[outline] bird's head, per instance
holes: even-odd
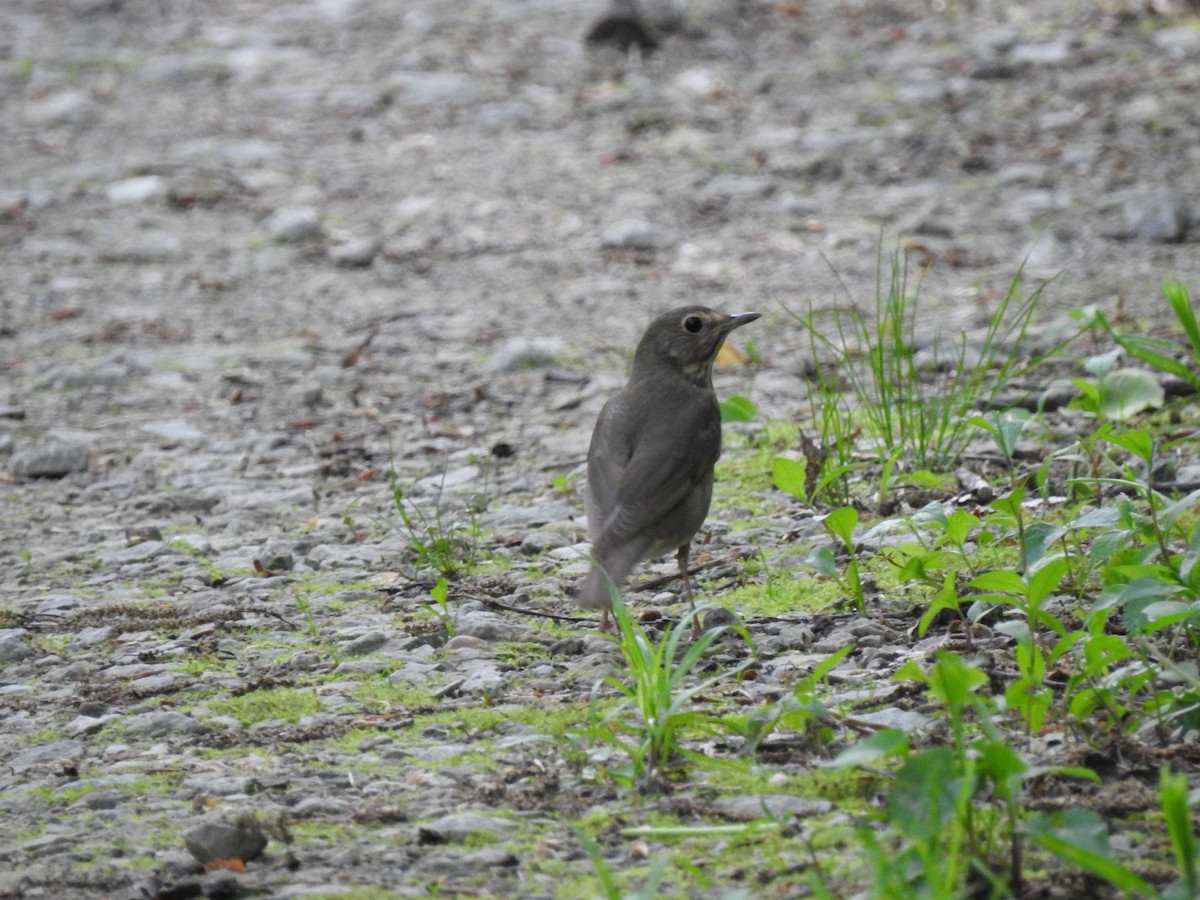
[[[635,374],[641,371],[648,373],[665,366],[681,373],[691,381],[701,386],[710,384],[712,364],[727,335],[735,329],[759,318],[759,313],[724,314],[703,306],[685,306],[675,308],[660,315],[651,323],[640,342],[635,354],[634,367]]]

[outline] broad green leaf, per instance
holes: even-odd
[[[784,457],[775,457],[772,462],[772,477],[775,487],[803,502],[807,502],[806,485],[806,466],[801,462]]]
[[[839,574],[833,552],[829,547],[816,547],[806,558],[805,563],[824,576],[836,578]]]
[[[955,814],[963,784],[960,768],[950,747],[933,747],[909,758],[897,774],[887,799],[889,819],[903,833],[914,839],[927,842],[933,841],[941,829]]]
[[[1118,421],[1125,421],[1149,408],[1160,408],[1165,401],[1163,388],[1154,375],[1143,370],[1126,368],[1108,372],[1099,380],[1099,411],[1107,418]]]
[[[833,760],[823,763],[826,768],[843,768],[873,764],[880,760],[893,756],[907,754],[909,746],[907,736],[900,729],[884,729],[840,752]]]
[[[757,411],[755,404],[743,395],[732,395],[719,403],[722,422],[749,422],[753,420]]]
[[[1062,556],[1047,561],[1029,575],[1028,599],[1031,606],[1036,607],[1057,588],[1070,567],[1070,561]]]
[[[1107,442],[1120,447],[1130,452],[1147,464],[1151,461],[1154,450],[1153,438],[1147,431],[1139,429],[1130,429],[1132,430],[1110,432],[1102,438]]]
[[[827,515],[823,521],[824,526],[833,534],[839,538],[848,549],[854,546],[853,532],[859,520],[859,515],[855,507],[845,506],[837,509]]]
[[[1083,367],[1091,374],[1097,376],[1102,376],[1109,372],[1121,355],[1121,348],[1117,347],[1102,354],[1094,355],[1083,360]]]
[[[1015,571],[999,569],[979,574],[969,582],[968,586],[982,591],[995,592],[1023,595],[1026,593],[1026,585],[1024,581]]]

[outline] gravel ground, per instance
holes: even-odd
[[[788,312],[873,301],[881,242],[924,270],[925,328],[978,329],[1024,264],[1024,286],[1049,278],[1040,334],[1051,337],[1081,307],[1156,319],[1162,279],[1200,285],[1200,28],[1178,8],[1153,15],[1136,3],[690,2],[653,55],[585,45],[583,37],[602,9],[594,0],[7,1],[0,18],[0,463],[7,471],[0,521],[0,897],[316,896],[375,886],[399,895],[572,896],[568,875],[591,870],[567,823],[593,809],[628,815],[627,799],[573,770],[563,752],[496,744],[538,730],[528,710],[570,709],[615,662],[607,641],[570,623],[507,611],[488,603],[572,616],[568,593],[582,572],[579,473],[594,416],[621,379],[633,343],[653,314],[681,301],[766,313],[744,336],[763,362],[718,372],[718,392],[748,394],[764,416],[791,416],[804,406],[807,339]],[[877,621],[832,617],[759,626],[763,697],[852,632],[862,642],[848,683],[868,684],[910,641]],[[428,602],[435,578],[415,562],[387,490],[389,466],[419,509],[451,526],[475,520],[486,567],[450,587],[456,636],[441,648]],[[747,547],[782,554],[795,510],[775,495],[755,528],[736,530],[720,493],[701,561],[734,580]],[[753,872],[779,896],[803,896],[803,879],[747,861],[747,872],[714,871],[710,896],[725,896]],[[272,843],[243,873],[195,860],[251,857],[265,834]],[[617,837],[607,849],[614,867],[638,862]]]

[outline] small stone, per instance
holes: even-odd
[[[491,643],[519,640],[523,634],[522,628],[493,613],[487,612],[472,612],[461,616],[455,628],[456,635],[469,635]]]
[[[94,733],[100,730],[107,722],[118,717],[111,715],[96,717],[81,715],[72,720],[64,726],[64,732],[71,737],[80,737]]]
[[[92,118],[98,113],[98,106],[85,91],[67,91],[42,97],[28,104],[25,111],[27,117],[32,123],[46,125],[83,123]]]
[[[418,829],[418,841],[423,844],[435,844],[465,841],[470,835],[478,833],[495,837],[506,835],[515,828],[515,823],[509,820],[474,812],[460,812],[445,815],[423,826]]]
[[[501,688],[504,683],[504,678],[497,668],[489,666],[477,670],[468,675],[459,687],[459,693],[472,696],[492,695]]]
[[[268,844],[268,838],[257,826],[243,827],[219,823],[205,823],[188,830],[183,836],[185,846],[196,860],[204,865],[219,860],[231,860],[250,861],[260,856]]]
[[[58,478],[74,472],[86,471],[89,461],[89,450],[86,445],[75,443],[62,443],[55,441],[46,441],[20,444],[14,450],[9,462],[9,473],[15,477],[34,478],[40,477]]]
[[[327,252],[330,259],[338,268],[363,268],[371,265],[378,253],[380,248],[379,241],[373,238],[360,238],[350,240],[340,244],[330,247]]]
[[[127,546],[132,546],[149,541],[163,542],[163,535],[161,531],[157,526],[148,525],[126,527],[124,530]]]
[[[1122,209],[1123,230],[1125,237],[1157,243],[1178,243],[1186,238],[1191,218],[1188,208],[1183,204],[1171,198],[1163,197],[1148,201],[1128,204]]]
[[[556,357],[564,353],[566,345],[558,338],[536,336],[514,338],[506,341],[493,350],[481,367],[481,371],[487,374],[518,371],[550,366],[556,363]]]
[[[394,74],[387,80],[386,87],[391,93],[396,94],[405,105],[442,108],[468,106],[478,101],[480,91],[475,79],[471,76],[463,73],[449,72],[403,71]]]
[[[207,726],[193,718],[182,713],[171,711],[160,711],[140,714],[130,717],[127,722],[127,732],[130,737],[140,737],[152,739],[204,733],[210,730]]]
[[[65,760],[74,760],[83,756],[86,747],[81,741],[73,740],[60,740],[34,746],[19,754],[8,763],[12,770],[19,772],[24,769],[52,764]]]
[[[732,821],[750,821],[766,817],[799,816],[804,817],[822,815],[833,810],[833,804],[828,801],[804,798],[783,794],[755,794],[749,795],[719,798],[712,803],[713,809],[720,815]]]
[[[1036,44],[1017,44],[1010,49],[1010,58],[1014,63],[1052,66],[1064,64],[1070,61],[1072,50],[1071,45],[1065,41]]]
[[[162,177],[155,175],[131,178],[112,183],[105,190],[105,195],[110,202],[121,204],[143,203],[148,201],[160,199],[167,195],[167,183]]]
[[[148,423],[141,426],[141,430],[167,442],[174,443],[184,441],[192,441],[201,439],[204,435],[198,428],[183,420],[167,420]]]
[[[289,809],[289,816],[294,818],[301,819],[325,816],[339,819],[347,817],[351,811],[350,806],[347,802],[333,798],[325,797],[306,797],[297,803]]]
[[[700,190],[701,199],[710,200],[745,198],[760,198],[768,196],[774,191],[775,185],[771,179],[760,176],[725,173],[715,177]]]
[[[322,231],[318,212],[314,207],[304,206],[300,207],[287,207],[276,210],[266,221],[266,228],[272,240],[287,243],[296,243],[320,236]]]
[[[182,241],[176,235],[160,232],[151,232],[130,237],[118,238],[100,251],[99,256],[102,261],[119,263],[148,264],[171,261],[181,255],[183,247]]]
[[[281,572],[290,571],[294,568],[295,560],[292,544],[280,538],[269,538],[258,550],[255,559],[256,563],[264,569],[274,572]]]
[[[449,652],[464,650],[476,650],[488,648],[488,642],[474,636],[461,634],[457,634],[445,643],[445,650]]]
[[[347,656],[363,656],[375,652],[387,644],[390,638],[386,633],[376,631],[364,634],[341,646],[341,652]]]
[[[574,545],[574,540],[556,527],[544,527],[531,532],[522,539],[520,546],[521,552],[529,556],[536,556],[551,550]]]
[[[0,633],[0,663],[13,663],[22,661],[34,656],[36,652],[28,642],[29,633],[24,629],[11,629]]]
[[[629,219],[616,222],[606,228],[601,235],[601,247],[605,249],[646,250],[661,250],[670,248],[677,243],[675,236],[666,229],[645,221]]]

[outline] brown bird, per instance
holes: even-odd
[[[703,306],[686,306],[666,311],[651,323],[636,349],[631,374],[625,387],[605,404],[595,425],[589,449],[586,502],[593,566],[578,596],[579,606],[602,610],[601,628],[607,631],[612,588],[619,588],[637,563],[675,550],[686,598],[694,606],[687,571],[690,541],[704,522],[711,502],[714,466],[721,452],[720,410],[711,377],[713,361],[729,332],[760,317],[758,313],[725,315]]]

